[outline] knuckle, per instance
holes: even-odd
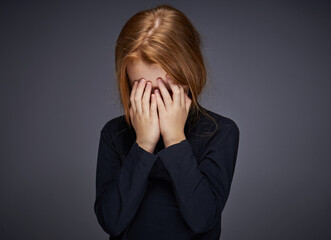
[[[180,94],[180,89],[177,87],[176,86],[173,90],[173,93],[178,94]]]

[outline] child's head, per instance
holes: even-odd
[[[176,84],[183,85],[185,89],[192,101],[190,113],[197,113],[201,110],[198,101],[198,97],[206,83],[206,70],[200,48],[200,36],[188,18],[180,10],[168,5],[160,5],[154,8],[138,12],[127,21],[120,33],[116,43],[115,56],[115,61],[116,75],[122,104],[125,110],[126,120],[130,125],[129,109],[130,105],[130,95],[133,81],[143,78],[152,82],[153,89],[157,87],[156,78],[161,77],[164,81],[166,73],[174,80]],[[146,75],[150,68],[152,71]]]

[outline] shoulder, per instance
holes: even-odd
[[[196,125],[192,129],[191,133],[189,134],[188,139],[192,147],[196,153],[198,157],[199,161],[205,158],[203,157],[210,153],[216,154],[223,153],[229,154],[227,152],[237,148],[239,141],[239,128],[236,122],[230,117],[205,108],[203,108]]]
[[[114,138],[120,133],[129,129],[129,127],[125,120],[125,115],[121,115],[116,117],[115,117],[108,120],[103,124],[101,131],[112,135],[113,139]]]
[[[209,115],[210,115],[215,119],[218,124],[218,126],[223,127],[230,127],[237,128],[239,131],[239,128],[236,122],[231,118],[227,116],[223,115],[220,114],[213,111],[209,110],[205,108],[205,109]]]
[[[206,122],[211,123],[207,125],[209,126],[213,126],[214,127],[210,127],[210,130],[217,128],[215,132],[216,136],[218,134],[222,134],[222,135],[226,132],[230,132],[233,134],[239,135],[240,132],[237,123],[231,118],[222,114],[213,111],[208,109],[204,108],[205,111],[212,119],[204,115],[202,115],[202,122]]]

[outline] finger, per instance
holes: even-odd
[[[149,80],[146,84],[146,85],[143,96],[142,103],[142,112],[148,113],[150,109],[150,97],[152,85],[150,81]]]
[[[137,112],[142,113],[142,108],[141,104],[142,96],[145,86],[146,82],[145,79],[141,79],[139,82],[139,83],[136,90],[135,96],[134,98],[137,111]]]
[[[164,103],[161,97],[159,90],[156,89],[155,91],[156,99],[157,107],[159,111],[159,114],[163,114],[161,113],[164,112],[166,110],[165,107]]]
[[[136,110],[136,106],[135,104],[134,97],[136,92],[138,81],[134,81],[130,96],[130,102],[132,107],[135,113]]]
[[[168,81],[173,94],[172,95],[172,99],[174,104],[179,105],[180,105],[180,93],[181,93],[178,85],[174,83],[174,81],[168,76],[170,75],[166,75],[166,77]]]
[[[171,105],[172,104],[172,100],[170,95],[164,83],[163,82],[162,78],[158,78],[157,81],[160,91],[160,94],[162,94],[162,97],[166,107]]]
[[[185,94],[186,94],[184,90],[184,87],[182,86],[180,86],[180,102],[181,106],[185,106]]]
[[[157,95],[153,94],[151,96],[152,99],[151,100],[150,112],[150,116],[155,116],[157,113],[157,108],[156,103],[157,105],[156,100],[156,96]]]

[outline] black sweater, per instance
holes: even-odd
[[[161,136],[153,154],[140,147],[136,142],[136,136],[133,126],[129,127],[125,121],[124,115],[109,120],[103,127],[100,134],[96,171],[96,194],[94,209],[98,222],[104,231],[110,235],[109,239],[142,240],[187,240],[191,239],[200,240],[219,240],[221,233],[221,215],[229,195],[232,180],[236,163],[239,140],[239,128],[233,120],[204,108],[216,121],[218,127],[214,135],[215,123],[203,115],[199,116],[198,120],[194,122],[192,115],[188,115],[184,132],[187,139],[165,148]]]

